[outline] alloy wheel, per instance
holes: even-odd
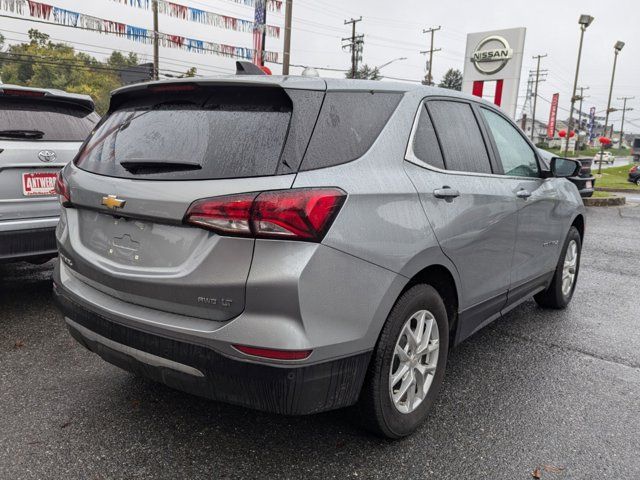
[[[563,267],[562,282],[562,292],[565,297],[569,295],[574,284],[576,275],[578,258],[579,254],[577,244],[575,240],[571,240],[568,245],[566,250]]]
[[[439,349],[439,335],[437,323],[432,313],[426,310],[420,310],[412,315],[405,323],[401,330],[395,345],[389,375],[389,391],[392,402],[399,412],[407,414],[415,411],[425,398],[432,383],[437,366]]]

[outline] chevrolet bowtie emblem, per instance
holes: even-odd
[[[101,204],[105,206],[110,209],[112,209],[123,208],[126,202],[127,201],[119,199],[114,195],[107,195],[109,196],[102,197],[102,199]]]

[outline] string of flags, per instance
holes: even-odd
[[[36,18],[58,24],[95,31],[100,33],[117,35],[139,43],[152,44],[154,35],[152,30],[96,17],[72,11],[32,0],[0,0],[0,10],[20,15]],[[209,54],[244,59],[252,61],[256,53],[253,48],[242,47],[201,40],[158,32],[159,44],[164,47],[182,49],[194,53]],[[264,51],[264,58],[266,62],[278,63],[278,52]],[[137,5],[148,3],[148,0],[115,0]]]
[[[210,11],[199,9],[176,3],[164,0],[158,0],[158,13],[180,19],[208,25],[223,29],[249,33],[253,31],[254,27],[254,22],[249,20],[218,14]],[[150,0],[112,0],[118,3],[146,10],[150,9]],[[267,36],[275,38],[280,38],[280,27],[272,25],[267,25],[266,30]],[[274,0],[267,0],[267,10],[280,12],[282,2]],[[231,0],[235,3],[240,3],[253,6],[255,0],[248,1],[242,0]]]
[[[133,6],[138,8],[149,9],[150,7],[151,0],[113,0],[126,5]],[[282,0],[267,0],[267,10],[272,12],[281,13],[282,7]],[[227,0],[232,2],[253,8],[255,7],[255,0]]]

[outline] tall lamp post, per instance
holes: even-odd
[[[604,132],[606,137],[606,130],[608,125],[609,115],[613,110],[611,107],[611,103],[614,80],[618,55],[623,48],[625,43],[621,41],[617,41],[614,46],[614,60],[609,93],[604,126],[605,124],[605,128]],[[599,167],[598,170],[598,174],[601,174],[602,161],[603,157],[604,149],[604,145],[602,142],[601,146]],[[613,136],[613,128],[610,135]]]
[[[398,61],[402,61],[407,60],[407,57],[399,57],[394,59],[393,59],[379,66],[375,67],[376,68],[379,70],[393,63]]]
[[[569,140],[573,125],[573,114],[576,100],[577,100],[576,94],[578,79],[581,57],[584,33],[587,27],[593,22],[594,18],[593,16],[582,14],[579,18],[579,23],[581,31],[576,69],[571,100],[571,105],[568,124],[565,147],[565,158],[568,154]]]

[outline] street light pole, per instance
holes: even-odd
[[[618,55],[622,49],[624,47],[625,43],[621,41],[617,41],[614,46],[614,60],[611,78],[610,88],[609,93],[604,126],[605,124],[605,136],[606,134],[606,129],[608,125],[609,115],[611,111],[611,103],[613,87],[617,62]],[[601,174],[602,161],[604,150],[604,144],[601,143],[600,161],[598,170],[598,174]],[[613,130],[611,133],[613,134]]]
[[[568,154],[569,140],[573,125],[573,113],[575,106],[577,85],[580,65],[583,42],[584,33],[587,27],[594,21],[594,17],[584,14],[579,17],[579,22],[581,30],[578,54],[576,69],[571,100],[571,104],[565,145],[565,158]]]
[[[407,60],[407,57],[400,57],[393,59],[379,66],[375,67],[375,68],[379,70],[397,61],[400,61]]]

